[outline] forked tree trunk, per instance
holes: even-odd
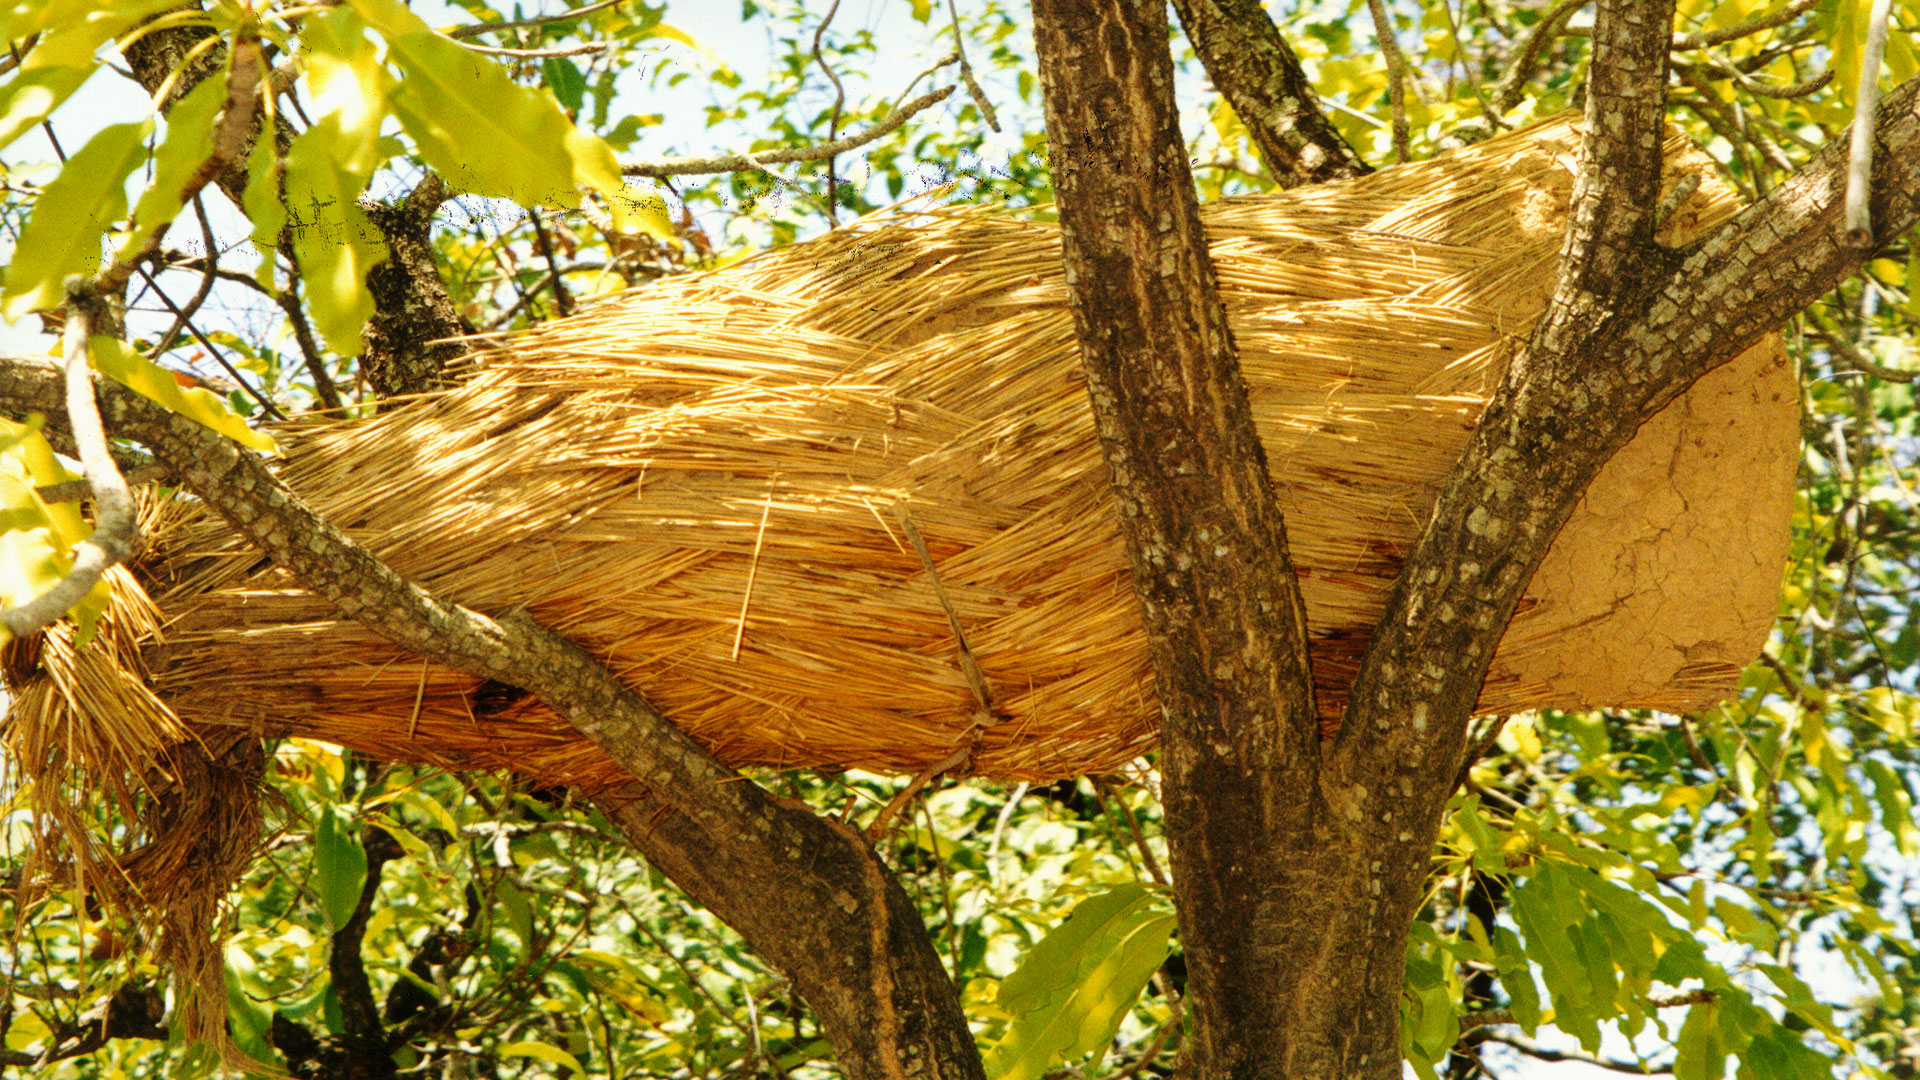
[[[1349,816],[1358,806],[1331,806],[1318,785],[1320,749],[1301,602],[1278,509],[1206,249],[1172,97],[1173,74],[1164,5],[1157,0],[1036,0],[1035,19],[1068,279],[1091,394],[1151,646],[1162,724],[1164,799],[1176,898],[1196,1020],[1193,1062],[1200,1077],[1399,1077],[1397,1005],[1415,889],[1382,890],[1382,861],[1431,850],[1439,804],[1392,830],[1390,852]]]

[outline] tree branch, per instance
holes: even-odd
[[[1873,123],[1878,100],[1879,77],[1890,18],[1890,0],[1874,0],[1869,19],[1868,36],[1862,52],[1854,115],[1850,130],[1850,152],[1845,201],[1845,218],[1848,238],[1852,243],[1864,245],[1870,241],[1872,234],[1868,204],[1868,186],[1872,170],[1873,146]]]
[[[1775,11],[1759,14],[1719,30],[1674,35],[1670,48],[1679,51],[1705,49],[1783,25],[1818,6],[1822,0],[1793,0]]]
[[[1640,425],[1705,373],[1752,345],[1861,266],[1870,252],[1845,241],[1842,205],[1847,147],[1836,144],[1770,195],[1682,253],[1633,252],[1641,225],[1577,208],[1567,248],[1595,252],[1592,271],[1569,265],[1553,306],[1564,314],[1538,328],[1488,405],[1390,594],[1360,670],[1328,769],[1330,801],[1365,802],[1361,822],[1387,817],[1416,837],[1418,854],[1382,886],[1413,911],[1445,790],[1405,799],[1391,792],[1429,788],[1424,777],[1456,774],[1464,729],[1487,662],[1532,572],[1593,475]],[[1615,99],[1620,87],[1653,84],[1645,38],[1665,36],[1659,12],[1628,33],[1603,4],[1595,80],[1612,89],[1597,94],[1587,160],[1603,174],[1578,186],[1579,198],[1650,201],[1639,163],[1649,157],[1630,118],[1652,112]],[[1888,242],[1920,217],[1920,82],[1910,82],[1889,96],[1879,111],[1872,202],[1876,243]]]
[[[980,1062],[953,986],[910,899],[857,832],[772,797],[718,762],[585,651],[516,611],[496,619],[440,599],[394,572],[308,507],[255,457],[223,437],[110,383],[100,393],[116,433],[144,442],[215,513],[313,593],[388,640],[455,671],[529,690],[633,773],[634,781],[598,801],[646,857],[788,974],[819,1015],[847,1075],[858,1080],[911,1075],[981,1080]],[[0,406],[17,411],[48,411],[59,398],[59,374],[48,364],[19,359],[0,365]]]
[[[1482,1041],[1499,1043],[1511,1047],[1539,1060],[1553,1062],[1577,1062],[1608,1070],[1642,1076],[1648,1075],[1648,1066],[1643,1062],[1604,1058],[1578,1050],[1560,1050],[1548,1048],[1519,1033],[1484,1031],[1481,1037]]]
[[[11,1066],[38,1072],[57,1062],[95,1053],[113,1039],[128,1038],[163,1040],[170,1038],[167,1026],[163,1021],[166,1000],[157,988],[129,983],[119,987],[108,997],[72,1024],[59,1026],[51,1036],[46,1050],[39,1054],[0,1048],[0,1066]]]
[[[64,339],[64,409],[94,501],[95,524],[92,535],[75,546],[71,568],[60,581],[27,603],[0,613],[0,623],[16,637],[26,637],[61,618],[90,593],[107,569],[127,558],[137,538],[132,497],[111,453],[94,394],[89,343],[99,301],[86,293],[69,294]]]
[[[1293,876],[1294,849],[1275,837],[1313,837],[1310,777],[1319,754],[1302,604],[1281,518],[1207,251],[1173,98],[1165,9],[1159,0],[1035,0],[1035,34],[1059,207],[1066,280],[1093,411],[1127,549],[1162,708],[1162,766],[1167,833],[1196,1023],[1194,1058],[1198,1076],[1344,1075],[1354,1054],[1397,1048],[1391,1022],[1358,1035],[1352,1052],[1332,1050],[1341,1037],[1292,1012],[1283,951],[1266,938],[1250,948],[1247,931],[1269,934],[1302,924],[1281,906],[1299,897],[1275,886]]]
[[[901,127],[916,114],[952,95],[956,87],[951,86],[921,96],[897,107],[878,123],[842,138],[808,147],[712,157],[677,157],[640,160],[623,165],[624,175],[659,178],[764,169],[770,165],[826,159],[875,141]]]
[[[1410,131],[1405,101],[1406,61],[1398,46],[1392,17],[1383,0],[1367,0],[1375,30],[1376,42],[1386,61],[1389,78],[1389,98],[1392,121],[1391,133],[1397,163],[1410,161],[1409,146]]]
[[[455,28],[447,32],[447,36],[457,40],[479,36],[502,30],[539,26],[581,17],[616,6],[627,0],[603,0],[595,3],[555,14],[500,22],[474,24]]]
[[[1372,171],[1322,113],[1318,99],[1296,56],[1258,0],[1173,0],[1183,30],[1194,45],[1216,90],[1225,97],[1247,130],[1272,177],[1285,187],[1347,179]]]
[[[1539,64],[1546,45],[1559,35],[1568,18],[1592,0],[1562,0],[1535,25],[1520,50],[1502,73],[1489,97],[1491,108],[1498,114],[1504,114],[1518,105]]]

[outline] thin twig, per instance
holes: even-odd
[[[265,414],[275,420],[285,420],[285,416],[272,402],[262,390],[256,389],[209,339],[188,319],[181,318],[188,332],[235,383],[259,404]],[[182,317],[182,310],[168,297],[145,267],[135,264],[134,269],[164,306],[178,318]]]
[[[909,783],[887,803],[866,830],[869,841],[877,841],[882,837],[887,823],[933,779],[968,762],[972,754],[971,744],[960,748],[916,775]]]
[[[260,96],[257,91],[265,68],[258,39],[242,38],[234,42],[230,52],[227,99],[212,134],[210,152],[189,177],[179,194],[183,202],[191,198],[236,160],[251,131]],[[99,273],[89,287],[97,295],[113,295],[126,285],[138,263],[157,251],[172,222],[168,220],[151,226],[141,224],[146,233],[139,246],[124,258],[116,259]]]
[[[219,274],[217,259],[217,245],[200,196],[197,192],[191,202],[200,223],[205,254],[203,261],[202,280],[195,294],[177,314],[174,323],[162,336],[151,353],[157,357],[169,351],[208,297]]]
[[[94,530],[90,537],[75,546],[70,570],[49,589],[20,606],[0,612],[0,624],[17,637],[25,637],[57,621],[89,594],[106,570],[128,557],[138,536],[131,493],[112,456],[94,392],[91,367],[90,340],[100,299],[77,289],[69,292],[63,344],[65,360],[65,401],[67,418],[94,501]]]
[[[1397,162],[1404,163],[1410,160],[1409,144],[1410,130],[1405,101],[1405,87],[1406,65],[1396,40],[1391,16],[1383,0],[1368,0],[1368,5],[1375,25],[1377,42],[1387,63],[1389,75],[1389,97],[1392,116],[1392,137]]]
[[[1030,789],[1028,782],[1021,782],[1015,788],[998,814],[986,853],[987,868],[990,883],[997,885],[998,879],[997,855],[1003,835],[1018,803]]]
[[[556,58],[605,52],[613,47],[612,42],[597,41],[546,48],[524,49],[475,45],[462,43],[462,47],[474,53],[517,59],[533,59]]]
[[[677,157],[650,159],[628,163],[621,168],[624,175],[658,178],[766,169],[769,165],[816,161],[843,153],[879,139],[899,128],[915,115],[950,96],[956,88],[950,86],[921,96],[898,107],[885,118],[871,126],[837,140],[808,147],[709,157]]]
[[[540,26],[583,16],[616,6],[626,0],[602,0],[600,2],[555,14],[493,23],[482,23],[459,27],[447,32],[447,36],[456,40],[479,36],[501,30]]]
[[[755,582],[766,529],[772,505],[772,494],[770,490],[763,507],[763,514],[758,528],[743,595],[730,657],[734,661],[738,661],[752,593]]]
[[[1113,1075],[1112,1080],[1129,1080],[1157,1059],[1174,1033],[1182,1026],[1184,1007],[1179,994],[1163,982],[1161,988],[1169,1003],[1170,1014],[1166,1022],[1160,1026],[1154,1037],[1138,1057]],[[1155,979],[1160,980],[1161,976],[1156,972]]]
[[[1717,55],[1709,57],[1708,64],[1715,71],[1733,80],[1743,89],[1758,96],[1776,99],[1788,100],[1809,96],[1822,90],[1832,82],[1834,76],[1830,68],[1809,79],[1784,85],[1776,85],[1760,82],[1741,70],[1738,66]],[[1696,69],[1697,65],[1684,65]],[[1676,63],[1676,69],[1684,66]]]
[[[548,280],[561,316],[572,315],[575,303],[563,281],[563,276],[549,236],[541,221],[539,213],[535,212],[528,216],[539,250],[549,269]]]
[[[41,34],[37,32],[20,41],[10,44],[8,54],[5,58],[0,58],[0,76],[4,76],[13,72],[39,42]]]
[[[1812,334],[1828,347],[1829,354],[1847,368],[1892,382],[1912,384],[1920,380],[1920,371],[1889,368],[1874,361],[1810,310],[1806,315]]]
[[[1703,49],[1722,44],[1765,30],[1781,26],[1818,6],[1821,0],[1793,0],[1776,11],[1760,14],[1719,30],[1674,35],[1672,49],[1679,51]]]
[[[1844,211],[1846,238],[1849,243],[1864,247],[1872,243],[1872,230],[1868,203],[1873,154],[1873,125],[1879,99],[1879,80],[1890,18],[1891,0],[1874,0],[1869,21],[1867,40],[1863,49],[1852,127]]]
[[[343,402],[326,367],[325,360],[311,326],[303,311],[297,290],[297,274],[289,283],[289,289],[275,295],[276,302],[287,316],[297,344],[302,354],[304,365],[314,382],[316,395],[324,408],[330,411],[343,409]]]
[[[812,55],[814,60],[835,87],[836,95],[831,111],[828,136],[830,144],[838,138],[838,126],[845,99],[844,89],[840,79],[827,62],[821,49],[823,36],[837,13],[839,0],[833,0],[828,11],[817,26],[812,41]],[[837,182],[834,155],[826,157],[827,175],[827,210],[830,226],[837,226]]]
[[[1480,1028],[1515,1023],[1512,1013],[1506,1009],[1488,1009],[1468,1012],[1461,1015],[1459,1022],[1462,1033]],[[1715,992],[1707,989],[1696,989],[1667,997],[1647,999],[1643,1004],[1653,1009],[1662,1009],[1712,1003],[1716,998]]]
[[[1103,796],[1110,795],[1119,805],[1133,841],[1141,854],[1143,863],[1149,875],[1157,885],[1165,888],[1169,886],[1169,881],[1145,838],[1131,807],[1119,793],[1113,792],[1105,781],[1098,777],[1092,777],[1093,783]]]
[[[941,881],[941,897],[946,918],[946,933],[948,949],[949,975],[958,983],[961,979],[961,970],[959,937],[952,895],[952,877],[945,859],[939,851],[939,836],[929,802],[923,799],[920,804],[932,850],[933,861]]]
[[[963,37],[955,0],[948,0],[950,15],[950,24],[961,71],[962,82],[991,130],[997,133],[1001,130],[997,120],[996,112],[977,80],[966,57]]]
[[[1560,33],[1560,29],[1570,15],[1592,0],[1562,0],[1531,31],[1520,50],[1502,73],[1490,95],[1491,107],[1502,115],[1517,105],[1539,64],[1540,56],[1549,42]]]
[[[970,648],[956,609],[939,576],[927,545],[913,522],[905,501],[894,503],[895,518],[922,562],[945,614],[956,643],[961,670],[973,693],[979,711],[973,719],[977,727],[987,727],[996,724],[988,683]]]

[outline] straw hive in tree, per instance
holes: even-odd
[[[951,763],[988,776],[1041,780],[1114,769],[1152,747],[1156,717],[1150,668],[1079,368],[1054,225],[950,208],[876,218],[713,274],[673,279],[499,343],[456,388],[364,421],[296,423],[282,429],[288,484],[392,566],[446,597],[490,614],[521,609],[592,651],[728,764],[914,771]],[[1516,343],[1524,339],[1552,288],[1578,140],[1576,122],[1562,118],[1434,160],[1335,186],[1224,200],[1204,213],[1218,275],[1302,580],[1322,724],[1337,725],[1348,682],[1399,562]],[[150,508],[150,548],[119,590],[99,648],[78,649],[56,627],[19,689],[9,736],[22,761],[50,765],[63,754],[131,766],[194,731],[322,738],[386,758],[497,770],[595,789],[621,779],[619,767],[537,702],[408,655],[304,592],[183,499]],[[1598,478],[1532,583],[1494,661],[1478,707],[1696,707],[1724,696],[1767,635],[1784,557],[1797,441],[1795,382],[1776,338],[1709,375],[1643,429]],[[1736,210],[1705,158],[1676,137],[1667,146],[1668,190],[1698,182],[1663,223],[1662,241],[1680,242]]]

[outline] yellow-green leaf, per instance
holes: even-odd
[[[574,128],[548,94],[515,84],[499,65],[430,30],[423,21],[394,0],[351,0],[354,8],[388,39],[389,58],[405,75],[393,95],[392,107],[424,159],[456,190],[509,199],[522,204],[579,205],[568,138]]]
[[[634,36],[634,40],[659,39],[671,40],[687,47],[724,73],[729,71],[721,57],[713,50],[684,30],[666,23],[658,23]],[[920,18],[916,2],[916,18]]]
[[[587,1076],[587,1071],[575,1056],[562,1049],[548,1044],[528,1041],[518,1041],[499,1045],[495,1052],[502,1057],[530,1057],[569,1069],[577,1076]]]
[[[1057,1061],[1104,1049],[1150,977],[1167,956],[1175,918],[1139,886],[1125,885],[1085,900],[1064,921],[1031,949],[1016,971],[1001,983],[997,1002],[1014,1019],[1005,1038],[986,1055],[986,1072],[994,1080],[1034,1080]]]
[[[99,335],[91,340],[91,351],[95,367],[107,376],[176,413],[187,417],[246,446],[268,453],[278,453],[277,445],[271,437],[248,427],[243,419],[234,413],[219,396],[202,389],[182,387],[172,373],[135,352],[121,340]]]
[[[261,256],[255,275],[263,288],[275,292],[274,270],[277,248],[288,218],[280,190],[282,175],[274,139],[256,139],[248,164],[248,182],[242,197],[243,209],[253,225],[250,238]]]
[[[314,831],[315,872],[315,889],[328,922],[336,931],[348,922],[358,906],[366,880],[368,860],[365,850],[348,823],[344,821],[333,806],[327,805],[316,816]]]
[[[321,18],[310,20],[302,34],[305,79],[316,108],[315,115],[334,118],[339,136],[334,148],[338,167],[360,178],[363,187],[385,155],[381,151],[379,135],[396,82],[380,62],[375,44],[366,37],[366,24],[354,10],[340,6]]]
[[[226,98],[227,79],[224,72],[205,79],[177,103],[167,116],[168,131],[153,155],[153,178],[134,206],[132,230],[116,253],[116,258],[131,258],[154,229],[172,221],[184,207],[183,191],[194,174],[211,153],[214,122]]]
[[[151,120],[104,127],[64,165],[60,172],[41,192],[8,268],[4,293],[0,295],[0,313],[11,322],[32,311],[54,307],[64,300],[64,282],[69,275],[97,272],[101,259],[101,242],[108,225],[126,214],[125,180],[144,158],[143,141],[152,128]]]
[[[374,311],[374,302],[364,283],[368,271],[389,256],[384,237],[356,204],[366,179],[340,165],[336,149],[353,142],[341,134],[337,117],[328,116],[294,139],[287,156],[285,182],[288,223],[295,255],[301,269],[314,325],[331,348],[343,355],[354,356],[363,350],[362,330]]]
[[[176,0],[126,0],[104,4],[82,0],[57,0],[43,6],[21,6],[0,14],[10,41],[36,32],[45,34],[22,60],[12,79],[0,85],[0,149],[6,146],[47,117],[100,68],[96,55],[104,44],[154,12],[178,5]]]
[[[71,479],[35,426],[0,420],[0,433],[8,444],[0,452],[0,563],[0,607],[14,608],[30,601],[59,582],[72,566],[72,546],[91,533],[73,504],[48,505],[38,494],[37,487]],[[110,599],[107,583],[102,580],[72,610],[83,645]],[[10,634],[0,627],[0,644],[12,639]]]
[[[598,137],[570,128],[565,141],[573,166],[573,180],[576,185],[596,191],[604,197],[612,212],[617,230],[625,234],[645,233],[661,240],[672,240],[675,236],[674,224],[664,197],[654,191],[630,189],[626,185],[609,144]]]

